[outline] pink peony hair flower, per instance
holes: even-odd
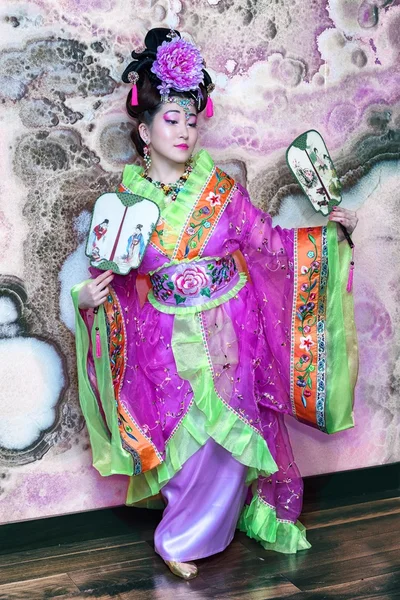
[[[158,47],[157,52],[156,60],[153,64],[151,70],[158,78],[162,83],[158,88],[163,95],[167,95],[170,88],[179,91],[197,90],[204,79],[203,70],[203,60],[199,51],[193,44],[180,38],[175,38],[169,42],[165,41]]]

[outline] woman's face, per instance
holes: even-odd
[[[185,163],[189,159],[192,154],[198,138],[196,110],[194,106],[189,106],[189,112],[187,112],[178,104],[169,102],[162,105],[161,109],[156,114],[151,125],[147,129],[147,138],[149,140],[151,155],[153,160],[157,157],[181,164]]]

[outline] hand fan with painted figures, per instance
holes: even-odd
[[[302,189],[309,199],[314,209],[325,215],[329,214],[333,208],[341,202],[341,185],[334,166],[322,136],[316,130],[311,130],[302,134],[294,140],[287,150],[286,157],[287,163]]]
[[[91,225],[86,247],[86,254],[90,259],[90,264],[101,270],[112,270],[115,274],[127,275],[131,269],[137,269],[141,263],[147,246],[158,221],[160,213],[159,207],[149,199],[126,192],[110,192],[102,195],[97,199],[93,211]]]
[[[335,206],[339,205],[342,199],[341,194],[341,184],[326,145],[320,133],[314,130],[309,130],[296,138],[289,147],[286,153],[286,160],[290,169],[315,210],[325,215],[329,214]],[[346,228],[340,224],[347,241],[352,249],[354,245]]]

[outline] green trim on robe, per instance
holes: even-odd
[[[259,497],[256,491],[250,504],[245,506],[240,516],[238,523],[238,529],[243,532],[249,537],[256,540],[267,550],[271,550],[287,554],[294,554],[301,550],[309,549],[312,545],[307,541],[305,527],[298,521],[295,523],[278,519],[274,508],[270,506]]]
[[[326,376],[327,385],[326,406],[326,428],[328,433],[337,432],[350,428],[354,426],[353,408],[353,398],[357,369],[358,356],[357,341],[354,322],[354,307],[353,294],[347,292],[346,288],[351,258],[351,250],[347,242],[337,243],[337,228],[335,223],[330,222],[327,227],[328,245],[328,263],[329,273],[327,285],[326,336],[327,371]]]
[[[106,424],[101,413],[97,399],[90,383],[87,371],[87,363],[89,348],[89,336],[87,328],[78,308],[78,299],[80,290],[89,281],[85,281],[73,287],[71,293],[75,311],[76,332],[75,336],[76,344],[79,396],[82,411],[85,418],[91,444],[93,459],[93,465],[103,477],[115,474],[132,475],[134,471],[132,456],[123,449],[120,436],[109,359],[107,335],[104,310],[102,306],[95,315],[94,325],[92,329],[92,348],[96,348],[95,327],[99,328],[102,352],[101,358],[93,357],[101,403],[106,419]]]

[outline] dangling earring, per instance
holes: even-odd
[[[148,173],[151,165],[151,156],[149,147],[145,144],[143,150],[144,154],[145,170],[145,175],[146,177]]]

